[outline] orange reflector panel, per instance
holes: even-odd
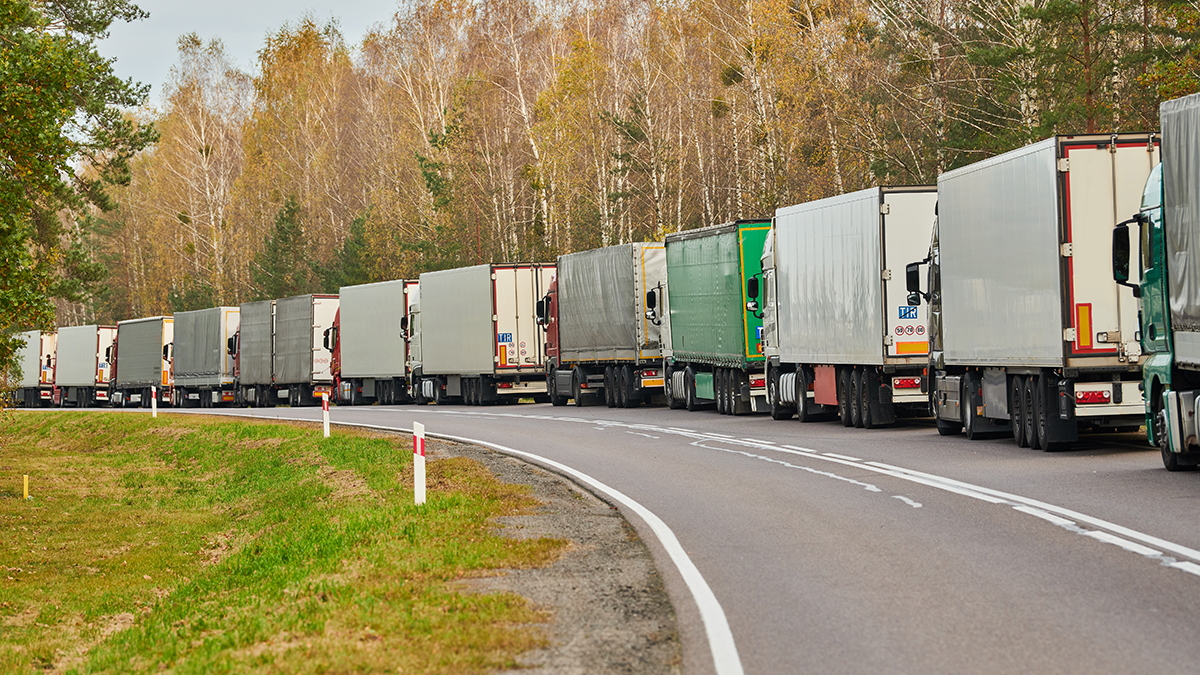
[[[1092,304],[1076,304],[1076,331],[1077,343],[1080,349],[1093,349],[1092,318]]]
[[[928,354],[928,341],[912,341],[908,342],[896,342],[896,350],[898,354]]]

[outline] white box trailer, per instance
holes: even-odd
[[[172,400],[172,345],[174,337],[173,317],[160,316],[118,322],[117,337],[113,350],[114,372],[111,399],[114,406],[134,406],[151,407],[151,393],[157,394],[161,404],[169,404]]]
[[[331,366],[331,354],[324,344],[325,331],[333,326],[334,319],[339,307],[339,298],[335,295],[305,294],[275,301],[273,374],[276,398],[286,398],[291,406],[318,405],[322,394],[333,395],[333,380]]]
[[[60,404],[82,407],[109,403],[110,399],[112,345],[116,340],[117,328],[112,326],[89,325],[59,328],[57,340],[57,365],[56,384],[60,391]]]
[[[421,274],[420,279],[420,371],[413,376],[420,384],[421,398],[444,403],[458,400],[475,405],[530,397],[546,400],[544,333],[536,318],[536,305],[544,296],[555,273],[555,264],[522,263],[518,264],[489,264]]]
[[[174,358],[175,404],[184,407],[213,407],[217,405],[238,403],[235,369],[235,336],[239,331],[240,307],[215,307],[174,314]]]
[[[418,281],[402,279],[375,283],[341,287],[339,292],[340,303],[333,336],[325,341],[334,348],[334,372],[338,401],[355,405],[378,401],[383,404],[403,403],[409,401],[408,377],[409,345],[401,325],[408,313],[411,298],[415,302],[418,292]]]
[[[577,405],[583,405],[589,391],[602,398],[609,407],[632,407],[662,392],[664,383],[662,368],[662,323],[648,300],[648,293],[656,300],[662,296],[666,281],[666,251],[663,242],[640,242],[613,246],[563,255],[558,258],[556,275],[545,298],[538,304],[538,316],[546,327],[548,362],[547,384],[553,404],[561,405],[573,397]]]
[[[934,186],[877,187],[779,209],[763,251],[764,303],[764,352],[767,357],[768,401],[775,419],[789,419],[794,413],[803,421],[839,415],[844,425],[870,428],[895,422],[897,405],[927,411],[927,396],[919,389],[928,351],[924,318],[926,306],[909,306],[902,270],[911,259],[925,255],[936,211],[937,193]]]
[[[1156,133],[1057,136],[941,175],[938,182],[939,220],[931,253],[931,332],[937,345],[931,351],[932,401],[940,433],[949,434],[965,428],[968,436],[995,430],[1012,433],[1019,445],[1055,450],[1076,441],[1081,424],[1096,429],[1134,430],[1141,424],[1144,405],[1140,385],[1142,355],[1138,339],[1138,303],[1131,289],[1119,286],[1112,278],[1111,243],[1114,226],[1138,210],[1145,180],[1160,158]],[[915,287],[918,275],[914,270],[910,284]]]
[[[27,407],[48,406],[54,404],[56,374],[57,334],[52,331],[28,331],[18,334],[25,344],[18,350],[17,359],[21,366],[22,372],[19,386],[15,393],[17,400]]]

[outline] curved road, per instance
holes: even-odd
[[[940,437],[927,420],[903,420],[891,430],[844,429],[836,422],[808,424],[649,407],[631,410],[524,405],[495,407],[342,407],[331,410],[332,421],[406,428],[421,421],[429,432],[485,440],[549,458],[590,475],[640,502],[669,525],[713,591],[727,616],[745,673],[1174,673],[1200,670],[1200,526],[1200,473],[1167,473],[1155,452],[1138,435],[1087,435],[1074,451],[1052,454],[1018,448],[1009,438],[969,442],[963,437]],[[648,526],[632,513],[625,513],[653,551],[678,613],[686,673],[714,673],[713,659],[697,607],[681,576]],[[269,417],[320,419],[320,409],[275,409],[248,412]]]

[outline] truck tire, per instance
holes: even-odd
[[[796,403],[796,415],[798,420],[803,423],[816,421],[820,416],[809,405],[807,393],[811,381],[808,369],[803,366],[797,366],[795,383],[796,389],[795,395]]]
[[[632,407],[630,392],[630,368],[626,365],[614,367],[614,376],[617,385],[616,396],[617,407],[624,408],[628,408]]]
[[[724,381],[725,377],[725,369],[719,368],[715,368],[713,372],[713,393],[717,412],[722,415],[727,414],[726,390]]]
[[[852,370],[843,368],[837,373],[838,379],[838,387],[837,396],[839,413],[843,427],[852,427],[854,424],[851,414],[850,394],[852,375]]]
[[[604,393],[605,403],[608,408],[613,408],[617,407],[616,389],[614,367],[610,365],[606,365],[604,371]]]
[[[853,427],[862,429],[863,425],[862,410],[861,406],[862,400],[862,377],[863,373],[860,369],[856,368],[850,371],[850,386],[849,395],[850,415]]]
[[[1028,440],[1025,427],[1025,419],[1024,410],[1026,406],[1024,384],[1025,377],[1018,375],[1012,378],[1010,385],[1010,398],[1009,402],[1010,412],[1010,421],[1014,439],[1019,447],[1028,447]]]
[[[546,382],[549,402],[555,407],[561,407],[566,405],[567,401],[567,397],[559,394],[557,390],[556,381],[556,369],[551,367],[548,372]]]
[[[572,377],[572,391],[575,407],[582,407],[588,406],[591,402],[584,399],[589,395],[584,393],[582,383],[586,382],[586,375],[581,368],[575,368]]]
[[[689,367],[685,372],[685,407],[690,412],[694,412],[700,409],[701,405],[696,394],[695,376],[693,370]]]
[[[982,438],[981,421],[977,414],[978,406],[976,393],[978,389],[976,376],[971,373],[967,373],[961,378],[960,407],[962,415],[964,433],[968,440],[976,440]]]
[[[1181,461],[1180,455],[1171,451],[1165,411],[1156,399],[1153,404],[1153,417],[1155,440],[1159,448],[1164,468],[1170,472],[1181,471],[1192,467]]]
[[[1040,430],[1037,417],[1035,392],[1040,378],[1029,376],[1024,379],[1023,389],[1024,393],[1023,399],[1022,412],[1024,420],[1027,447],[1037,450],[1042,448],[1041,440],[1038,434]]]
[[[664,368],[664,394],[667,401],[668,408],[673,410],[683,408],[682,402],[673,384],[674,375],[674,371],[668,368]]]
[[[878,384],[875,379],[874,371],[868,367],[862,370],[860,374],[860,410],[859,419],[861,423],[860,426],[865,429],[871,429],[875,427],[871,410],[871,406],[877,397]]]
[[[797,410],[786,406],[781,403],[781,393],[779,387],[779,377],[780,373],[778,368],[770,369],[767,377],[768,399],[772,419],[777,420],[785,420],[790,419]],[[801,399],[796,398],[797,402]]]

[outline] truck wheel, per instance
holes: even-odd
[[[587,404],[584,400],[585,395],[581,384],[585,381],[586,376],[581,369],[577,368],[573,371],[572,380],[572,391],[575,407],[585,407]]]
[[[722,415],[726,414],[726,404],[724,380],[725,370],[721,368],[715,368],[713,372],[713,393],[717,412]]]
[[[1027,446],[1033,449],[1041,449],[1041,440],[1038,434],[1039,430],[1035,402],[1035,391],[1037,387],[1037,378],[1033,376],[1024,377],[1022,408]]]
[[[798,420],[803,423],[815,421],[817,417],[809,407],[808,402],[807,393],[810,380],[807,369],[803,365],[797,366],[795,382],[796,415]]]
[[[872,396],[878,388],[873,371],[869,368],[861,371],[860,378],[860,411],[859,418],[861,423],[861,427],[867,429],[873,429],[875,425],[872,419],[871,404],[876,396]]]
[[[1170,473],[1183,470],[1187,467],[1180,459],[1179,454],[1171,452],[1165,411],[1156,400],[1154,408],[1155,439],[1159,448],[1164,466]]]
[[[629,394],[630,384],[630,374],[628,366],[614,367],[614,377],[617,385],[615,395],[617,407],[624,408],[632,408]]]
[[[677,394],[681,393],[676,391],[673,383],[674,379],[674,371],[664,368],[664,393],[667,403],[669,409],[679,409],[683,406],[680,398]]]
[[[617,402],[616,398],[614,370],[613,366],[609,365],[604,368],[604,393],[605,403],[608,408],[613,408],[617,407]]]
[[[549,401],[554,407],[561,407],[566,405],[567,397],[558,394],[556,384],[556,370],[551,368],[547,376],[547,389]]]
[[[966,436],[968,442],[984,437],[979,435],[979,418],[977,413],[979,408],[976,402],[976,389],[978,389],[975,378],[969,372],[962,377],[962,389],[959,395],[959,408],[962,412],[962,431]]]
[[[781,399],[779,385],[779,369],[776,368],[771,370],[767,378],[768,395],[768,399],[770,406],[772,419],[777,420],[786,420],[791,418],[795,411],[791,408],[785,406],[781,403]]]
[[[1025,419],[1024,410],[1026,406],[1024,384],[1025,377],[1013,376],[1010,387],[1009,405],[1010,409],[1010,421],[1014,439],[1019,447],[1028,447],[1028,440],[1025,427]]]
[[[857,428],[863,428],[863,422],[861,405],[862,399],[862,371],[856,368],[850,372],[850,385],[849,396],[850,414],[852,425]]]
[[[685,407],[690,413],[700,409],[700,403],[697,397],[694,372],[690,367],[685,372]]]
[[[850,394],[852,374],[852,370],[843,368],[838,373],[838,387],[837,396],[839,413],[843,427],[851,427],[854,423],[851,416]]]

